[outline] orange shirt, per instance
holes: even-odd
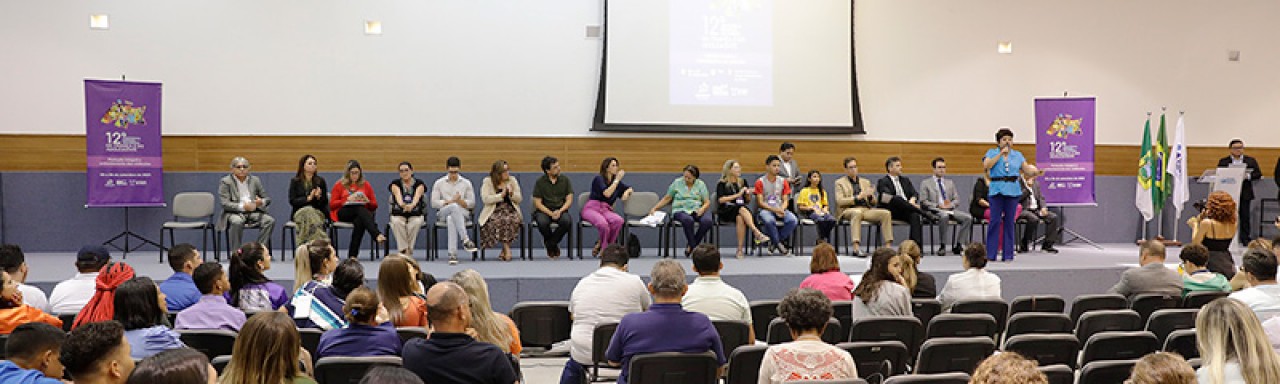
[[[428,327],[427,310],[427,306],[424,300],[416,296],[408,296],[408,304],[403,309],[403,313],[400,321],[393,324],[397,327]]]
[[[520,340],[520,336],[518,328],[512,319],[505,315],[497,312],[493,312],[498,316],[507,324],[512,340],[511,344],[509,345],[510,353],[518,357],[522,349],[522,345]]]
[[[57,327],[61,328],[63,324],[61,320],[54,316],[45,313],[38,309],[24,304],[17,307],[0,309],[0,334],[10,334],[14,329],[20,325],[32,322],[42,322]]]

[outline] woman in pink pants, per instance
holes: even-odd
[[[603,244],[615,243],[619,234],[625,222],[623,218],[613,211],[613,204],[620,198],[625,201],[630,197],[632,190],[630,186],[620,181],[626,173],[620,169],[618,160],[613,157],[603,159],[598,175],[593,180],[588,202],[583,206],[581,214],[582,219],[592,224],[599,231],[599,240],[595,245],[591,254],[597,258]]]

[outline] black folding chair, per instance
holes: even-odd
[[[928,325],[932,318],[942,313],[942,305],[939,300],[930,298],[913,298],[911,301],[912,305],[913,315],[918,319],[922,325]]]
[[[764,341],[767,336],[770,324],[773,319],[778,317],[777,306],[781,300],[756,300],[750,302],[750,309],[752,316],[753,326],[757,340]]]
[[[318,360],[315,364],[315,378],[318,383],[329,384],[356,384],[360,382],[368,370],[376,366],[402,366],[402,359],[398,356],[347,357],[325,357]]]
[[[1063,313],[1065,308],[1065,301],[1060,295],[1030,295],[1026,296],[1019,296],[1010,302],[1010,316],[1026,312],[1038,312]]]
[[[929,374],[921,374],[901,375],[888,378],[883,384],[968,384],[970,379],[970,375],[963,372],[953,372],[949,373]]]
[[[1137,312],[1140,317],[1140,323],[1145,324],[1152,313],[1160,309],[1179,308],[1181,297],[1172,295],[1158,294],[1140,294],[1133,297],[1130,303],[1130,308]]]
[[[177,330],[180,340],[188,347],[196,350],[204,354],[211,360],[219,356],[227,355],[231,355],[237,335],[237,333],[229,330],[215,329],[211,329],[203,330]]]
[[[746,345],[735,349],[730,353],[729,362],[726,374],[726,384],[756,384],[758,381],[758,375],[767,346],[753,345]]]
[[[628,382],[636,384],[662,384],[666,383],[715,384],[719,382],[718,370],[720,365],[713,352],[695,353],[663,352],[657,353],[640,354],[631,358],[628,370]]]
[[[1140,321],[1140,317],[1135,311],[1127,309],[1119,310],[1096,310],[1084,314],[1077,323],[1075,332],[1077,339],[1086,341],[1093,335],[1100,332],[1109,331],[1137,331],[1142,329],[1143,325]]]
[[[905,344],[900,341],[873,341],[869,342],[846,342],[838,344],[837,347],[845,350],[851,355],[857,367],[858,376],[871,382],[877,377],[881,379],[873,381],[880,382],[885,378],[900,374],[905,373],[908,367],[908,350]]]
[[[1228,296],[1229,292],[1213,291],[1190,291],[1183,297],[1182,304],[1182,308],[1193,308],[1197,309],[1214,300]]]
[[[1112,384],[1121,383],[1128,379],[1136,360],[1114,360],[1110,361],[1096,361],[1090,363],[1081,368],[1077,384]]]
[[[1077,359],[1080,348],[1080,344],[1073,334],[1025,334],[1011,337],[1005,342],[1004,351],[1018,353],[1030,359],[1036,360],[1040,366],[1063,364],[1073,369],[1077,366]]]
[[[1135,331],[1133,332],[1102,332],[1094,335],[1085,343],[1081,357],[1082,366],[1094,361],[1109,360],[1123,360],[1138,359],[1148,354],[1159,350],[1160,346],[1154,334],[1146,331]]]
[[[920,374],[959,372],[971,374],[981,361],[992,354],[995,350],[995,343],[991,338],[983,336],[976,337],[950,338],[938,338],[927,340],[923,344],[913,372]]]
[[[948,313],[939,315],[933,318],[926,328],[926,340],[942,337],[961,337],[984,336],[995,339],[997,325],[991,315],[983,313],[970,313],[964,314]]]
[[[1161,346],[1165,341],[1171,332],[1182,329],[1191,329],[1195,327],[1195,320],[1199,309],[1162,309],[1154,312],[1147,321],[1145,329],[1155,334]]]
[[[1192,329],[1185,329],[1173,331],[1166,338],[1162,350],[1168,352],[1174,352],[1179,354],[1188,359],[1192,359],[1200,357],[1199,351],[1196,341],[1196,332],[1194,328]]]
[[[1079,319],[1083,313],[1095,310],[1103,310],[1128,309],[1128,301],[1124,296],[1117,294],[1095,294],[1093,295],[1081,295],[1076,297],[1072,303],[1070,316],[1073,324],[1078,324]]]
[[[1073,325],[1067,315],[1060,313],[1028,312],[1024,312],[1015,314],[1011,317],[1005,335],[1005,340],[1008,340],[1015,336],[1026,334],[1049,334],[1062,333],[1071,334],[1073,329]]]
[[[540,302],[520,302],[513,307],[509,315],[519,331],[522,346],[527,347],[549,348],[554,343],[569,339],[572,325],[572,319],[568,309],[570,303],[566,301],[542,301]]]

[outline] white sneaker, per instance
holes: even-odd
[[[478,249],[474,243],[474,242],[468,239],[469,240],[464,240],[463,245],[464,250],[468,252],[476,252]]]
[[[458,264],[458,260],[456,254],[450,254],[449,257],[449,262],[448,260],[449,265],[456,265]]]

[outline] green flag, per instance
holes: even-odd
[[[1155,212],[1161,212],[1164,204],[1168,198],[1172,191],[1172,187],[1169,176],[1166,171],[1167,156],[1169,147],[1166,138],[1166,129],[1165,116],[1162,112],[1156,142],[1152,149],[1152,194],[1153,204]]]
[[[1144,126],[1141,150],[1138,165],[1135,202],[1136,206],[1144,218],[1144,221],[1149,221],[1154,215],[1153,204],[1152,181],[1153,172],[1152,161],[1152,148],[1150,136],[1150,120],[1149,116]]]

